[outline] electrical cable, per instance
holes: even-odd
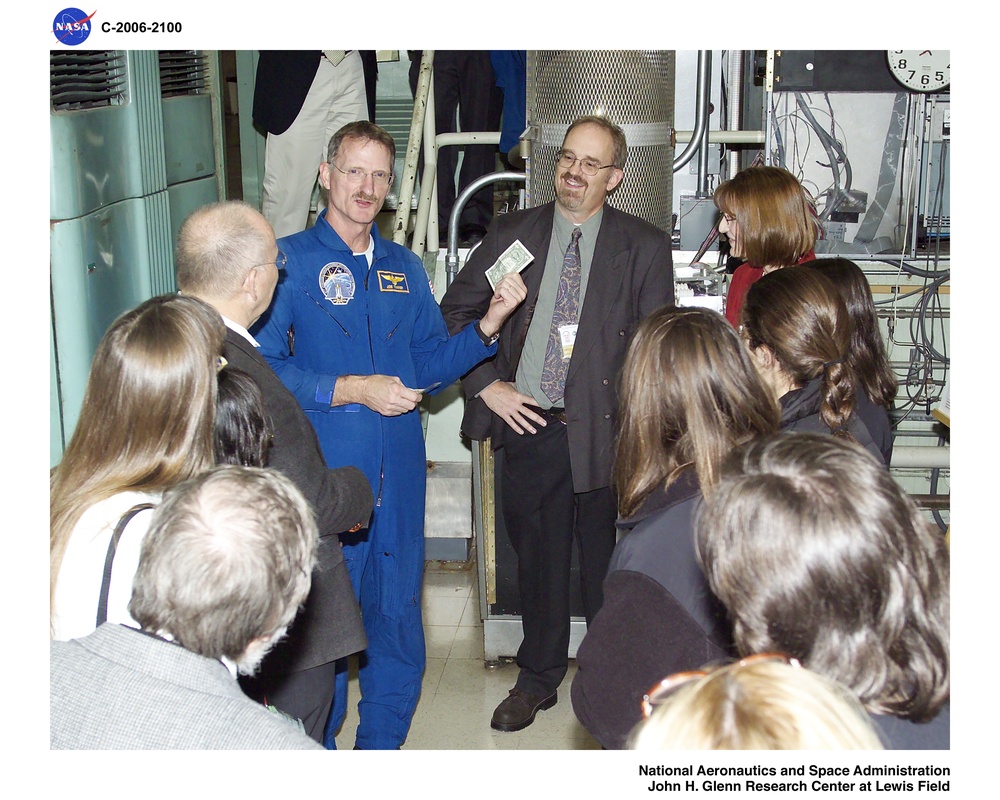
[[[941,468],[932,468],[930,475],[930,495],[935,497],[941,496],[938,490],[938,486]],[[931,509],[932,516],[942,532],[947,531],[948,525],[941,515],[938,509]],[[938,436],[938,446],[940,447],[945,444],[944,436]]]
[[[830,164],[825,166],[830,167],[833,178],[833,186],[832,193],[820,217],[821,222],[827,220],[846,197],[851,187],[850,181],[851,174],[847,157],[839,143],[820,126],[801,93],[795,91],[794,96],[798,105],[806,119],[816,133],[827,154]],[[845,177],[847,181],[843,189],[841,185],[839,163],[845,163]]]
[[[933,302],[937,307],[930,312],[933,319],[935,310],[943,314],[943,310],[940,306],[940,295],[937,290],[942,284],[950,279],[950,270],[945,275],[933,282],[928,286],[920,303],[918,317],[921,339],[931,356],[946,366],[950,364],[949,358],[935,349],[933,345],[933,337],[928,336],[926,327],[927,323],[928,307]]]
[[[775,124],[773,129],[774,133],[776,159],[775,163],[780,164],[785,164],[785,157],[783,140],[779,126]],[[771,105],[771,112],[772,118],[777,119],[777,110],[772,96]]]

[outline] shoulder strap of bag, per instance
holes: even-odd
[[[153,508],[153,503],[142,503],[134,506],[124,513],[117,523],[110,540],[106,556],[96,621],[98,627],[107,621],[107,610],[113,564],[119,540],[128,524],[134,516],[142,511]]]

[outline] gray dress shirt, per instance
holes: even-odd
[[[517,370],[515,384],[518,391],[532,397],[540,408],[548,408],[562,405],[561,401],[554,403],[545,395],[540,386],[541,376],[550,333],[562,263],[575,226],[572,222],[560,213],[557,207],[553,216],[553,229],[534,313],[529,325]],[[581,280],[578,316],[582,314],[597,238],[603,216],[603,205],[595,215],[580,225],[581,235],[579,242],[581,261]]]

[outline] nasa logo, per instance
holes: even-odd
[[[53,33],[60,45],[76,46],[86,41],[91,31],[91,21],[96,11],[87,16],[82,10],[74,8],[66,8],[58,13],[53,22]]]

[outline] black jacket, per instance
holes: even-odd
[[[785,431],[799,431],[832,434],[831,430],[820,416],[822,378],[813,378],[801,388],[792,390],[780,398],[781,413],[780,430]],[[886,464],[885,458],[859,414],[856,412],[851,415],[847,429],[857,442],[875,457],[881,464]]]
[[[890,465],[893,449],[893,431],[886,406],[875,404],[862,389],[858,390],[855,411],[867,429],[879,450],[886,465]]]
[[[702,496],[693,469],[688,469],[667,489],[651,496],[635,516],[617,522],[624,534],[615,549],[604,586],[604,602],[578,649],[576,674],[570,691],[575,715],[600,744],[609,749],[624,749],[629,732],[641,719],[641,700],[646,691],[668,674],[700,667],[732,653],[731,633],[724,608],[713,595],[696,560],[694,541],[694,514]]]
[[[368,524],[373,506],[373,494],[369,483],[362,472],[355,467],[327,468],[315,432],[298,403],[264,359],[248,341],[228,328],[223,354],[231,365],[248,373],[258,383],[273,433],[273,442],[269,451],[268,466],[277,469],[293,481],[315,511],[320,537],[310,593],[284,639],[264,659],[259,673],[265,676],[291,673],[321,665],[364,649],[367,643],[358,605],[340,546],[339,534],[359,523]]]
[[[303,105],[317,71],[323,50],[260,50],[255,78],[252,117],[255,124],[265,133],[282,134],[292,125]],[[360,51],[365,78],[370,120],[375,120],[375,84],[377,77],[376,51]]]
[[[887,749],[898,750],[943,750],[950,749],[950,704],[946,704],[933,719],[925,723],[918,723],[910,720],[889,715],[870,714],[871,719],[880,734]]]

